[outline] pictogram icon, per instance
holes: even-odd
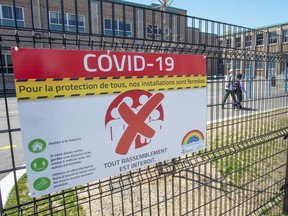
[[[151,142],[151,140],[157,131],[162,129],[162,123],[164,119],[164,115],[163,110],[161,103],[164,98],[164,94],[160,93],[160,92],[153,94],[147,91],[143,91],[133,90],[135,91],[126,92],[118,96],[111,104],[108,109],[106,114],[105,125],[109,132],[111,140],[116,146],[115,152],[122,155],[126,155],[133,144],[134,144],[135,148],[140,148],[145,146]]]

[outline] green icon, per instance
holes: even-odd
[[[48,166],[48,160],[47,160],[44,158],[38,158],[34,159],[31,163],[30,166],[33,171],[39,172],[45,170]]]
[[[31,141],[28,145],[28,147],[29,151],[35,153],[39,153],[45,150],[46,146],[46,142],[44,140],[40,139],[35,139]]]
[[[37,179],[36,179],[33,184],[33,187],[38,191],[42,191],[46,189],[50,186],[51,182],[49,178],[45,177],[41,177]]]

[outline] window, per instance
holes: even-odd
[[[3,65],[4,73],[8,74],[12,74],[13,72],[12,56],[10,55],[2,55],[0,61],[0,65]]]
[[[124,36],[124,32],[125,32],[125,36],[131,37],[132,35],[132,26],[131,22],[125,23],[124,25],[124,22],[119,20],[114,20],[114,25],[113,27],[113,23],[111,19],[104,19],[104,34],[107,35],[113,35],[113,28],[114,26],[114,30],[115,36]]]
[[[286,42],[287,44],[288,40],[288,30],[283,30],[283,43]]]
[[[250,34],[249,36],[245,36],[245,47],[251,47],[252,45],[252,37]]]
[[[62,18],[62,13],[60,12],[52,12],[50,11],[49,13],[50,25],[51,30],[57,30],[62,31],[62,27],[63,23]],[[76,32],[77,28],[76,15],[67,13],[65,13],[64,16],[64,25],[65,31],[67,31]],[[78,31],[81,32],[85,32],[85,17],[82,15],[78,15]]]
[[[225,62],[226,67],[227,71],[229,68],[233,68],[232,61],[229,59],[228,58]]]
[[[218,58],[217,61],[217,68],[219,71],[223,71],[224,69],[223,59],[222,58]]]
[[[264,40],[263,33],[258,33],[256,36],[256,46],[263,45]]]
[[[172,25],[173,32],[173,36],[172,34],[173,38],[173,42],[174,41],[176,42],[178,39],[178,33],[181,34],[178,32],[178,28],[179,22],[178,23],[179,19],[178,20],[179,16],[175,15],[173,15],[173,27]]]
[[[236,39],[235,37],[235,47],[237,48],[241,48],[241,37],[237,37]]]
[[[245,70],[249,70],[249,69],[250,64],[252,68],[252,62],[250,61],[245,61]]]
[[[14,27],[15,25],[15,17],[16,17],[17,24],[18,27],[24,27],[24,15],[23,8],[19,7],[15,7],[16,16],[14,14],[14,10],[13,6],[0,5],[0,25],[6,26],[10,26]]]
[[[227,39],[226,42],[226,46],[227,48],[231,48],[231,39]]]
[[[162,33],[163,35],[163,40],[169,40],[169,30],[167,27],[165,30],[160,27],[161,26],[154,25],[156,26],[151,25],[147,25],[146,33],[146,37],[150,39],[156,39],[161,40],[162,38]],[[164,30],[164,32],[162,31]]]
[[[270,70],[270,73],[271,75],[276,74],[276,62],[269,62],[268,66],[268,70]]]
[[[256,61],[255,65],[256,63],[256,70],[262,70],[263,68],[263,62],[261,61]]]
[[[276,44],[277,42],[277,35],[275,31],[273,32],[269,32],[269,42],[268,40],[269,44]]]
[[[218,46],[221,47],[223,46],[223,41],[222,40],[218,40]]]
[[[235,70],[240,70],[241,62],[240,60],[236,60],[235,63]]]

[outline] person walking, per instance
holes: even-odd
[[[241,103],[243,99],[243,91],[246,95],[246,91],[242,78],[242,74],[240,73],[238,73],[236,77],[236,79],[234,83],[236,84],[234,84],[235,88],[235,93],[237,96],[239,103],[241,104]],[[240,108],[242,108],[242,104],[241,106],[240,104]]]
[[[233,107],[234,109],[237,103],[236,96],[235,98],[235,93],[233,89],[233,82],[234,80],[233,69],[228,69],[227,75],[225,75],[225,88],[224,97],[222,103],[222,109],[223,109],[226,107],[224,106],[226,101],[229,96],[230,94],[233,100]]]

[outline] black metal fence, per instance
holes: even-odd
[[[79,1],[50,1],[19,0],[7,1],[3,0],[0,4],[0,52],[1,56],[0,141],[0,175],[1,179],[0,192],[0,203],[1,215],[225,215],[280,215],[288,212],[287,191],[287,157],[288,115],[287,78],[288,47],[285,35],[274,31],[261,31],[214,21],[188,16],[185,11],[170,7],[146,6],[121,1]],[[14,46],[56,49],[77,49],[106,50],[192,54],[198,54],[207,56],[207,73],[209,78],[207,88],[207,146],[205,150],[124,174],[33,199],[28,196],[27,179],[25,173],[19,181],[19,172],[25,170],[17,106],[14,92],[13,69],[10,49]],[[233,68],[234,73],[242,73],[247,91],[242,102],[243,110],[233,110],[231,100],[226,105],[226,109],[221,109],[224,87],[223,76],[229,68]],[[12,175],[8,182],[15,186],[10,192],[6,179],[8,174]]]

